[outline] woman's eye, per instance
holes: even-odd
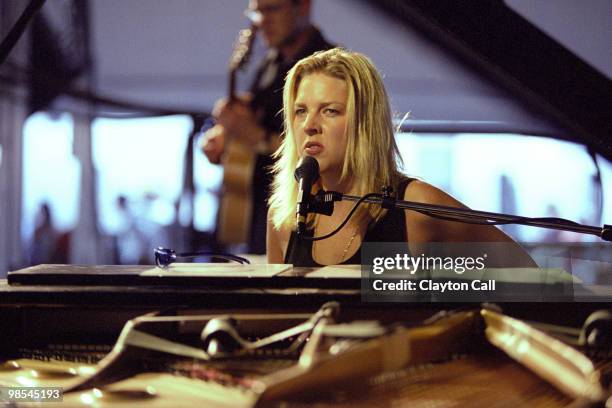
[[[295,110],[295,115],[301,115],[305,113],[305,109],[303,108],[298,108],[296,109]]]
[[[334,115],[336,115],[340,113],[337,109],[330,108],[326,108],[324,112],[327,114]]]

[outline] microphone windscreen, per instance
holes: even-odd
[[[317,161],[314,157],[310,156],[303,156],[298,163],[297,167],[294,173],[295,178],[299,181],[302,178],[309,178],[312,184],[317,181],[319,177],[319,165]]]

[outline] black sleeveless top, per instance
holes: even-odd
[[[390,210],[375,224],[368,229],[362,242],[407,242],[405,210],[395,208]],[[315,267],[324,266],[315,262],[312,255],[312,251],[313,241],[306,241],[297,238],[296,231],[292,231],[290,237],[284,261],[287,264],[292,264],[297,267]],[[361,264],[361,245],[354,255],[340,264]],[[403,199],[405,191],[409,183],[416,179],[406,179],[399,184],[397,191],[397,197]],[[312,237],[313,231],[307,230],[306,235]]]

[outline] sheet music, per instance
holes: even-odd
[[[141,273],[140,276],[175,277],[255,277],[259,278],[272,277],[291,268],[291,264],[243,264],[221,263],[174,263],[165,268],[153,267]]]

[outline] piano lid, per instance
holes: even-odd
[[[462,62],[513,94],[529,109],[542,115],[566,131],[574,141],[584,144],[592,150],[612,161],[612,81],[578,57],[502,2],[486,0],[463,2],[452,0],[362,0],[381,10],[397,20],[418,30],[447,50]]]

